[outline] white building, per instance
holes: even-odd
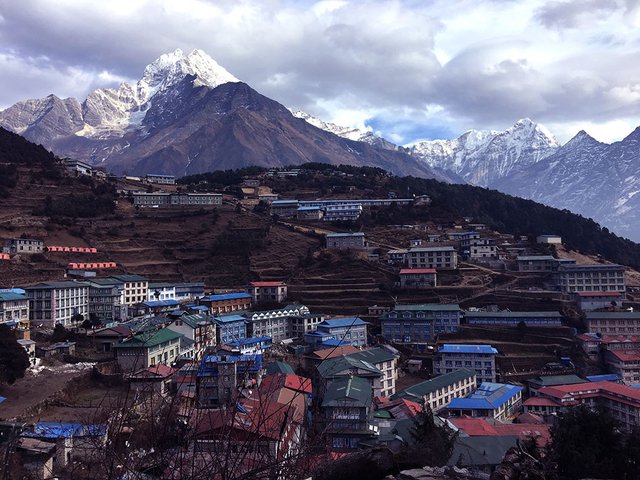
[[[457,269],[457,253],[453,246],[445,246],[443,247],[417,247],[409,249],[407,254],[408,268],[413,269],[433,268],[440,269]]]
[[[363,249],[365,246],[365,233],[361,232],[357,232],[355,233],[334,233],[326,235],[326,247],[329,249]]]
[[[537,236],[536,240],[538,244],[561,244],[562,242],[561,236],[553,234],[544,234],[546,235],[541,235]]]
[[[64,282],[44,282],[25,288],[26,295],[29,299],[29,312],[31,324],[36,326],[42,324],[49,327],[53,327],[57,324],[68,326],[76,325],[89,317],[89,283],[66,281]]]
[[[495,357],[499,352],[490,345],[460,344],[445,344],[440,347],[434,357],[433,362],[433,374],[440,375],[452,372],[461,368],[470,368],[475,369],[477,378],[479,382],[495,382],[496,378]]]

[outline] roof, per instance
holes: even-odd
[[[227,343],[227,345],[232,346],[242,346],[256,344],[266,342],[272,342],[272,337],[268,336],[263,336],[259,337],[253,337],[237,340]]]
[[[636,350],[607,350],[606,354],[615,356],[619,360],[623,362],[636,362],[640,361],[640,351]]]
[[[348,355],[355,352],[359,351],[357,348],[350,344],[346,344],[333,348],[329,348],[317,350],[311,353],[310,355],[319,359],[324,360],[344,355]]]
[[[435,274],[437,269],[433,268],[418,268],[416,269],[401,269],[399,273],[400,275],[421,274]]]
[[[297,211],[317,211],[321,210],[321,207],[319,206],[304,206],[302,207],[298,207]]]
[[[523,405],[528,406],[558,406],[559,404],[554,400],[549,398],[543,397],[530,397],[523,402]]]
[[[175,300],[159,300],[157,301],[151,301],[143,302],[143,305],[150,308],[163,307],[175,306],[180,305],[180,302],[179,302]]]
[[[356,232],[354,233],[336,233],[326,234],[326,238],[331,238],[350,237],[364,237],[366,233],[362,232]]]
[[[640,311],[629,312],[629,311],[590,311],[585,312],[586,320],[597,319],[635,319],[640,320]]]
[[[455,251],[454,247],[452,246],[444,246],[440,247],[414,247],[409,249],[409,253],[416,252],[426,252],[424,253],[431,252],[447,252],[451,251],[451,252]]]
[[[560,319],[563,317],[559,312],[551,311],[546,312],[544,311],[515,312],[509,311],[491,312],[487,312],[465,311],[465,317],[475,317],[479,318],[492,317],[517,318],[547,318],[552,317]]]
[[[463,398],[454,398],[447,407],[449,409],[487,409],[492,410],[498,408],[513,397],[523,390],[523,387],[509,384],[503,384],[488,382],[483,382],[475,392]]]
[[[254,282],[250,282],[250,285],[256,287],[272,287],[285,286],[287,285],[283,282],[279,281],[258,281]]]
[[[382,347],[367,349],[347,354],[347,356],[358,359],[366,361],[372,364],[375,364],[388,361],[391,361],[397,358],[397,356],[387,349]]]
[[[25,288],[26,291],[33,290],[51,289],[70,288],[78,288],[87,287],[91,286],[87,283],[82,282],[66,281],[61,281],[57,282],[43,282],[26,287]]]
[[[215,315],[214,320],[216,323],[223,323],[242,322],[246,321],[246,319],[243,315],[237,314],[232,314],[228,315],[224,315],[216,316]]]
[[[139,376],[139,377],[146,376],[152,376],[157,377],[166,378],[172,375],[176,370],[170,367],[163,364],[159,364],[141,369],[137,371],[130,375],[130,377],[134,377]]]
[[[184,335],[165,328],[159,330],[142,333],[125,340],[121,343],[114,345],[114,348],[134,348],[145,347],[147,348],[159,345],[163,343],[178,339]]]
[[[584,379],[574,374],[566,374],[568,375],[563,375],[541,376],[534,378],[528,380],[528,383],[538,385],[542,387],[560,385],[576,384],[580,383],[584,383]]]
[[[459,311],[461,307],[457,304],[400,304],[395,306],[394,311]]]
[[[175,319],[181,321],[186,324],[192,328],[196,328],[199,324],[209,324],[213,323],[213,318],[205,314],[192,314],[188,315],[181,315],[179,319]]]
[[[452,353],[475,354],[497,354],[498,352],[495,348],[490,345],[470,344],[445,344],[438,348],[437,353]]]
[[[349,371],[353,369],[364,370],[366,373],[381,376],[381,371],[369,362],[350,356],[341,356],[334,358],[328,359],[324,361],[317,366],[317,369],[320,375],[325,378],[329,378],[340,374],[340,372]]]
[[[146,282],[147,280],[148,279],[142,276],[133,274],[128,274],[130,275],[112,275],[111,278],[127,283],[134,282]]]
[[[250,299],[251,295],[245,292],[237,292],[235,293],[231,293],[212,295],[205,297],[204,300],[215,301],[221,301],[239,299]]]
[[[295,373],[291,365],[283,361],[275,361],[266,365],[266,375],[272,375],[276,373],[294,374]]]
[[[107,425],[87,425],[68,423],[46,422],[39,422],[34,424],[33,430],[23,432],[21,435],[25,437],[36,438],[69,438],[75,436],[102,436],[107,434]]]
[[[459,436],[455,439],[453,450],[447,464],[460,467],[473,466],[496,465],[501,462],[507,450],[516,446],[519,439],[518,435],[506,435],[504,436],[471,436],[467,437]]]
[[[331,328],[356,326],[368,324],[359,317],[346,317],[344,318],[339,318],[327,319],[322,322],[318,324],[318,327],[325,326]]]
[[[603,395],[610,394],[616,397],[625,397],[636,402],[640,402],[640,390],[634,388],[630,386],[625,385],[608,381],[602,381],[600,382],[588,382],[580,384],[546,387],[539,390],[539,394],[557,398],[562,398],[566,396],[572,396],[576,395],[581,396]]]
[[[534,255],[532,256],[517,256],[516,260],[519,261],[555,261],[559,260],[555,258],[555,257],[547,255]]]
[[[475,370],[469,369],[460,369],[453,372],[441,375],[432,379],[424,381],[409,387],[391,396],[392,399],[401,398],[412,398],[422,400],[422,397],[427,396],[431,393],[468,378],[477,376]]]
[[[27,300],[27,297],[24,295],[12,292],[0,292],[0,302],[3,301]]]
[[[625,267],[617,264],[584,264],[580,265],[570,264],[565,265],[561,265],[558,267],[558,271],[563,272],[579,271],[592,270],[619,270],[623,271]]]
[[[352,400],[356,406],[367,407],[371,406],[372,402],[372,388],[370,383],[365,379],[355,376],[350,376],[335,380],[330,383],[326,392],[323,398],[322,407],[337,407],[344,406],[345,400]]]
[[[560,236],[561,235],[553,234],[542,234],[537,236],[543,238],[555,237],[559,238]]]
[[[609,381],[613,382],[617,382],[621,381],[621,377],[617,374],[603,374],[599,375],[595,375],[589,376],[584,377],[589,381],[592,382]]]
[[[276,373],[264,377],[260,386],[261,389],[287,388],[298,392],[302,392],[310,395],[312,392],[312,384],[311,379],[294,374],[284,373]]]
[[[616,292],[577,292],[576,295],[580,297],[620,297],[622,293]]]

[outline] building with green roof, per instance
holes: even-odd
[[[391,397],[392,399],[405,398],[429,407],[433,412],[437,412],[443,409],[455,398],[462,398],[476,390],[477,384],[476,372],[472,369],[463,368],[419,383],[405,389],[397,393]]]
[[[355,376],[362,378],[369,382],[374,392],[374,395],[381,395],[380,381],[383,376],[382,372],[372,364],[365,360],[345,355],[325,360],[317,366],[317,374],[313,377],[314,392],[319,398],[323,398],[331,382],[341,378]]]
[[[180,339],[184,336],[167,328],[163,328],[158,330],[152,330],[141,333],[127,339],[121,343],[114,345],[117,361],[123,371],[132,371],[150,367],[155,365],[162,364],[170,366],[180,354]]]
[[[321,405],[324,431],[328,442],[328,447],[332,450],[343,451],[359,449],[360,442],[371,438],[374,432],[370,427],[372,415],[373,391],[371,385],[366,379],[355,376],[346,376],[335,380],[330,384],[325,394]]]

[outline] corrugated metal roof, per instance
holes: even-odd
[[[409,387],[402,391],[398,392],[390,397],[393,399],[399,398],[422,399],[422,397],[448,386],[464,380],[468,378],[477,376],[475,370],[469,369],[460,369],[453,372],[445,374]]]
[[[337,379],[331,382],[323,398],[322,407],[344,406],[344,400],[351,400],[354,402],[349,406],[364,407],[369,407],[372,403],[372,388],[370,383],[365,379],[355,376],[351,376]]]
[[[438,349],[438,353],[457,353],[480,354],[497,354],[498,352],[495,348],[490,345],[468,344],[444,344]]]
[[[447,407],[449,409],[488,409],[492,410],[498,408],[522,391],[523,387],[507,384],[502,384],[487,382],[483,382],[475,392],[464,398],[456,398],[451,401]]]
[[[239,292],[237,293],[232,293],[212,295],[205,297],[206,300],[213,301],[219,301],[239,299],[244,299],[251,298],[251,294]]]

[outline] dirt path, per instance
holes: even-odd
[[[14,384],[9,386],[5,385],[0,386],[0,395],[7,398],[0,406],[0,419],[7,420],[21,416],[26,410],[49,398],[59,391],[65,386],[67,382],[76,377],[84,374],[88,370],[81,365],[75,366],[65,365],[61,367],[52,367],[54,370],[44,369],[36,374],[29,372],[24,378],[20,379]]]

